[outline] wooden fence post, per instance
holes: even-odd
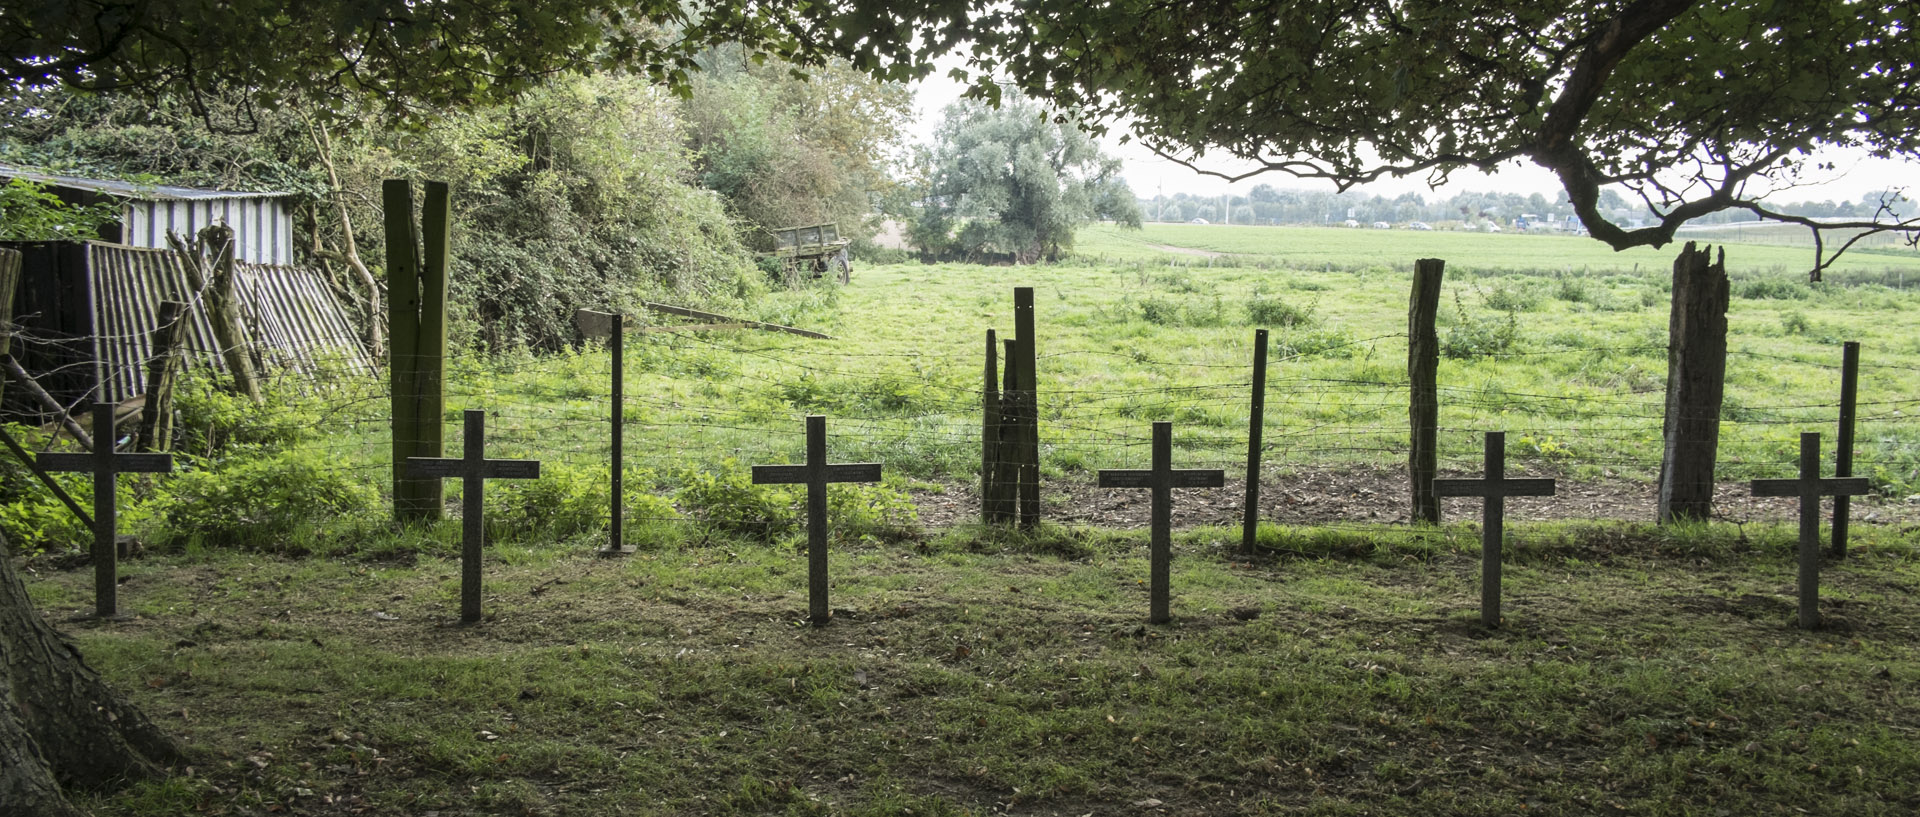
[[[1031,530],[1039,525],[1040,517],[1039,450],[1035,321],[1034,295],[1032,287],[1015,287],[1015,321],[1020,361],[1018,365],[1020,418],[1018,514],[1020,528]]]
[[[1020,466],[1023,456],[1023,404],[1021,400],[1019,367],[1021,360],[1017,338],[1002,339],[1004,354],[999,409],[1000,422],[997,435],[994,493],[991,500],[996,523],[1014,523],[1017,519]]]
[[[222,224],[214,224],[200,231],[192,245],[169,233],[168,241],[173,250],[185,259],[183,266],[194,291],[204,293],[205,312],[216,342],[234,383],[234,390],[257,403],[263,399],[253,365],[252,352],[244,331],[235,286],[235,241],[232,229]]]
[[[389,287],[389,328],[393,431],[394,502],[398,522],[437,520],[444,514],[444,489],[440,480],[412,477],[405,466],[409,457],[440,458],[445,454],[441,417],[444,394],[445,306],[449,211],[445,184],[427,183],[423,229],[417,229],[413,217],[413,194],[410,182],[390,179],[383,184]],[[422,254],[422,233],[426,233],[424,264]]]
[[[1418,259],[1415,265],[1409,316],[1408,372],[1410,384],[1410,439],[1409,472],[1411,487],[1411,520],[1416,523],[1438,524],[1441,520],[1441,506],[1433,485],[1437,474],[1438,423],[1437,368],[1439,353],[1436,322],[1445,261],[1439,259]]]
[[[995,329],[986,329],[982,407],[982,455],[980,488],[982,524],[992,524],[1003,521],[996,501],[998,489],[996,482],[998,460],[1002,457],[999,445],[1002,421],[999,384],[998,343]]]
[[[1259,486],[1262,441],[1264,424],[1264,405],[1269,331],[1265,328],[1256,330],[1255,338],[1252,392],[1250,408],[1246,486],[1243,520],[1242,553],[1250,557],[1254,552],[1258,518]]]
[[[186,304],[172,301],[162,301],[158,314],[158,325],[152,336],[152,354],[149,359],[146,401],[143,407],[135,450],[141,452],[168,450],[171,446],[173,388],[178,358],[178,348],[186,330],[186,321],[181,319],[188,313]]]
[[[1670,327],[1669,362],[1663,434],[1664,451],[1657,491],[1657,520],[1662,524],[1683,520],[1706,520],[1711,514],[1719,421],[1725,381],[1729,284],[1724,265],[1724,248],[1715,262],[1710,248],[1698,248],[1690,241],[1675,261]]]
[[[1843,343],[1843,360],[1841,386],[1841,397],[1836,456],[1835,478],[1847,478],[1852,476],[1853,454],[1857,415],[1857,398],[1860,345],[1856,340]],[[1834,498],[1831,553],[1837,559],[1845,559],[1847,554],[1850,518],[1850,495],[1839,495]]]

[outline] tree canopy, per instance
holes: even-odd
[[[1810,153],[1823,148],[1859,148],[1877,156],[1920,155],[1920,42],[1910,35],[1920,13],[1914,0],[1626,0],[1553,4],[1508,0],[1296,0],[1263,4],[1113,0],[1101,2],[943,0],[911,8],[877,0],[843,0],[813,15],[818,38],[884,75],[911,75],[947,52],[967,54],[978,94],[993,97],[999,80],[1108,124],[1122,124],[1163,155],[1189,163],[1215,152],[1255,162],[1259,169],[1353,185],[1386,177],[1428,174],[1437,182],[1462,167],[1492,171],[1513,161],[1531,162],[1555,173],[1589,232],[1615,248],[1666,245],[1682,222],[1733,208],[1823,231],[1920,227],[1890,214],[1832,224],[1779,212],[1762,202],[1767,193],[1806,180]],[[1618,185],[1640,196],[1661,218],[1638,229],[1624,227],[1599,206],[1603,189]]]
[[[1019,263],[1057,259],[1063,250],[1071,248],[1075,228],[1095,218],[1109,218],[1137,227],[1141,219],[1132,193],[1119,177],[1120,163],[1101,154],[1097,143],[1070,118],[1049,112],[1037,103],[1011,94],[996,107],[977,100],[962,100],[947,107],[922,171],[929,182],[910,235],[914,243],[928,253],[977,259],[1000,258]]]
[[[288,97],[333,98],[367,95],[383,100],[390,114],[406,117],[479,103],[508,100],[555,73],[619,67],[684,92],[700,51],[726,42],[746,42],[780,55],[794,51],[792,36],[743,2],[700,4],[697,17],[679,0],[572,0],[544,3],[509,0],[93,0],[8,2],[0,17],[0,81],[16,88],[56,85],[203,99],[243,89],[247,102],[270,105]]]

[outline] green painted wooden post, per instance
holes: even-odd
[[[396,519],[403,522],[438,520],[444,512],[444,489],[440,480],[411,477],[405,468],[408,457],[444,457],[443,414],[446,296],[450,210],[445,183],[427,183],[422,227],[417,228],[413,218],[414,197],[410,182],[388,179],[383,186],[388,261],[390,365],[393,421],[394,498]]]

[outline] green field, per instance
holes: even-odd
[[[1011,331],[1013,287],[1035,288],[1048,502],[1091,494],[1092,468],[1143,465],[1150,422],[1174,421],[1177,465],[1234,468],[1244,454],[1253,329],[1272,328],[1266,485],[1295,502],[1337,498],[1294,476],[1396,467],[1404,458],[1406,269],[1415,256],[1449,259],[1441,332],[1445,465],[1476,470],[1480,430],[1507,429],[1515,470],[1582,481],[1647,479],[1657,467],[1669,265],[1657,255],[1615,256],[1572,238],[1184,227],[1088,232],[1074,261],[1029,268],[902,264],[858,268],[852,287],[821,286],[714,309],[833,334],[829,342],[761,331],[632,334],[625,365],[630,559],[603,560],[610,360],[604,351],[458,358],[449,369],[448,429],[468,407],[488,410],[489,456],[542,458],[543,479],[489,488],[486,620],[451,628],[458,595],[457,522],[395,530],[385,520],[385,406],[377,383],[302,392],[260,412],[189,388],[185,474],[128,487],[125,521],[149,551],[124,565],[124,621],[73,621],[90,604],[90,572],[50,535],[27,577],[36,600],[109,678],[188,745],[194,768],[88,802],[98,815],[1062,815],[1913,814],[1920,806],[1919,602],[1920,572],[1900,499],[1919,490],[1920,305],[1901,279],[1912,258],[1860,256],[1816,287],[1792,270],[1793,251],[1730,246],[1734,298],[1723,479],[1789,475],[1798,433],[1832,428],[1840,340],[1865,344],[1859,465],[1885,496],[1867,504],[1893,521],[1856,526],[1852,558],[1826,566],[1821,631],[1793,629],[1792,525],[1768,521],[1665,527],[1615,521],[1544,522],[1510,515],[1504,627],[1478,625],[1478,530],[1466,521],[1428,529],[1343,518],[1315,526],[1262,525],[1257,556],[1241,557],[1237,528],[1185,527],[1174,539],[1174,624],[1145,626],[1145,531],[1048,524],[1030,535],[955,522],[919,525],[911,502],[971,517],[985,330]],[[806,571],[793,495],[745,484],[745,464],[798,459],[802,414],[829,414],[832,459],[884,461],[886,485],[834,494],[833,624],[805,627]],[[14,503],[4,518],[19,523],[63,514]]]

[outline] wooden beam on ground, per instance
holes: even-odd
[[[736,323],[743,328],[749,328],[781,332],[819,339],[834,339],[830,335],[783,325],[752,321],[746,321],[735,317],[665,304],[643,301],[642,306],[650,311],[713,322]]]

